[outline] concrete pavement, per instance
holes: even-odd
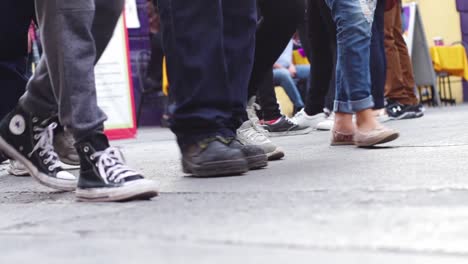
[[[468,263],[468,106],[428,109],[425,118],[387,123],[401,131],[402,139],[378,149],[357,149],[353,147],[329,147],[329,132],[316,132],[303,136],[274,138],[275,142],[286,150],[286,160],[270,163],[268,169],[256,171],[240,177],[201,179],[186,177],[180,172],[179,154],[171,133],[163,129],[143,129],[136,140],[117,141],[113,144],[122,146],[130,164],[160,182],[162,195],[152,201],[121,204],[88,204],[75,202],[73,194],[56,192],[38,185],[31,178],[16,178],[0,171],[0,263],[127,263],[434,263]]]

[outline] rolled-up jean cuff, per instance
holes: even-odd
[[[334,103],[334,112],[341,113],[346,113],[353,114],[353,112],[352,110],[349,102],[347,102],[335,100]]]
[[[369,96],[369,97],[356,101],[350,101],[351,110],[355,113],[358,112],[368,109],[372,109],[374,106],[374,100],[372,96]]]

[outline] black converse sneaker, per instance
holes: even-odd
[[[76,145],[81,162],[81,169],[77,187],[76,196],[79,201],[96,202],[114,202],[136,200],[145,200],[150,199],[158,195],[158,186],[154,181],[145,179],[141,174],[131,169],[125,165],[123,156],[119,149],[111,147],[103,148],[95,144],[88,142],[78,143]],[[102,133],[99,140],[108,140]],[[96,149],[105,149],[100,152]],[[105,142],[106,146],[109,143]]]
[[[54,121],[56,117],[45,118],[41,118],[25,111],[18,106],[15,110],[6,116],[0,123],[0,150],[4,152],[7,156],[23,164],[29,172],[32,177],[44,185],[55,189],[67,191],[73,191],[76,187],[77,182],[75,176],[68,172],[64,171],[61,167],[58,156],[55,152],[52,144],[53,140],[53,131],[58,125]]]

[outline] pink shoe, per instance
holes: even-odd
[[[352,145],[356,144],[354,142],[354,134],[350,133],[350,134],[343,133],[336,131],[334,131],[333,129],[332,134],[331,146],[337,146]]]
[[[377,145],[386,143],[395,140],[400,136],[398,131],[381,126],[372,130],[368,132],[361,132],[357,129],[354,136],[354,142],[356,146],[361,147],[371,147]]]

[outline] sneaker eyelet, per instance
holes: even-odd
[[[39,154],[40,157],[43,157],[45,153],[42,151],[40,151]]]
[[[49,163],[45,160],[43,160],[43,164],[45,165]]]
[[[39,138],[38,135],[34,135],[33,139],[34,138],[36,140],[40,139]]]
[[[83,149],[84,152],[87,153],[89,152],[89,147],[87,146],[86,145]]]
[[[52,167],[50,165],[48,168],[49,171],[53,171]]]
[[[33,117],[32,120],[33,123],[37,123],[38,122],[38,118],[37,117]]]

